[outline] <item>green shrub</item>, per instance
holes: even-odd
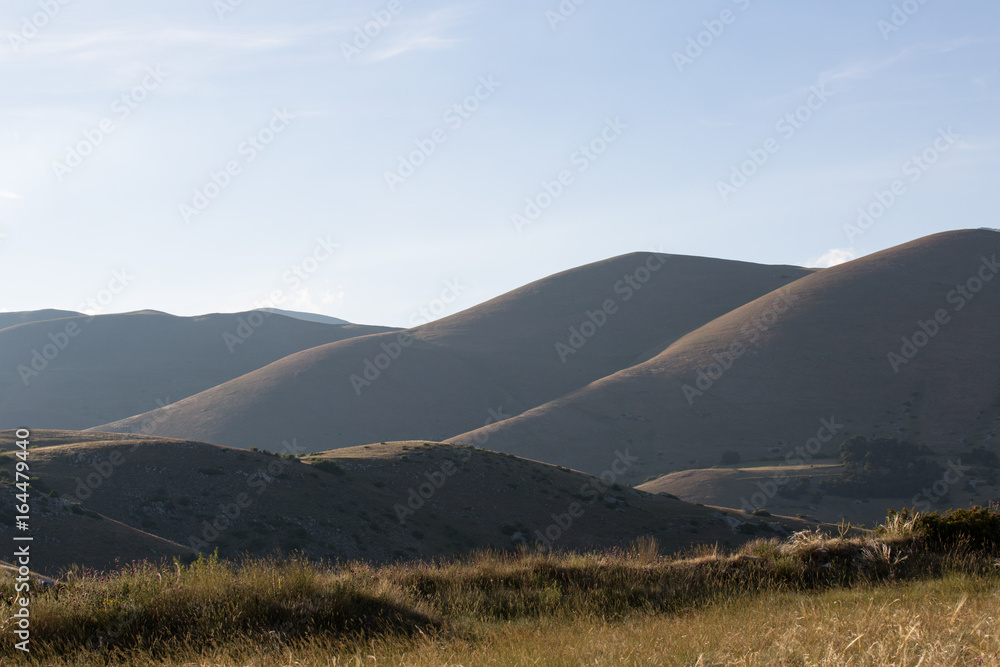
[[[916,515],[913,522],[913,528],[915,532],[924,536],[939,548],[953,549],[962,546],[989,553],[1000,553],[1000,507],[994,505],[990,507],[975,507],[968,509],[954,509],[941,514],[934,512]]]
[[[945,471],[940,465],[928,458],[930,451],[925,447],[902,441],[896,438],[853,436],[842,443],[839,452],[844,471],[839,478],[823,482],[820,487],[832,494],[851,497],[873,497],[880,498],[906,496],[916,493],[930,480],[938,479]]]

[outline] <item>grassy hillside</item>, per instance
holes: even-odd
[[[109,575],[77,573],[37,593],[32,603],[34,659],[50,666],[93,661],[110,664],[281,664],[472,664],[644,664],[808,664],[839,665],[998,664],[1000,643],[995,615],[1000,547],[1000,510],[994,507],[939,517],[892,517],[877,535],[831,536],[805,530],[786,540],[757,540],[732,553],[709,548],[670,559],[660,555],[653,540],[640,540],[626,550],[580,554],[476,554],[453,561],[418,561],[378,567],[356,562],[330,567],[297,559],[229,563],[212,558],[164,567],[136,563]],[[11,622],[13,577],[0,575],[0,625]],[[15,637],[7,632],[0,639],[0,656],[13,656]]]
[[[19,314],[24,323],[0,329],[0,428],[26,427],[58,429],[82,429],[159,408],[259,368],[295,352],[337,340],[390,331],[383,327],[319,324],[277,315],[265,316],[259,313],[218,314],[189,318],[148,311],[134,313],[49,319],[38,313]]]
[[[809,525],[799,519],[761,519],[640,492],[615,484],[613,478],[623,465],[611,459],[605,479],[477,448],[421,442],[386,443],[295,458],[296,443],[289,438],[282,456],[166,438],[121,439],[120,435],[85,433],[76,441],[66,432],[34,432],[30,463],[39,534],[45,536],[36,565],[48,574],[74,563],[101,568],[123,556],[115,540],[108,540],[104,528],[113,524],[162,541],[162,555],[220,552],[223,557],[300,551],[315,559],[384,561],[461,554],[477,548],[514,549],[520,544],[540,542],[555,549],[606,548],[629,543],[639,536],[655,536],[666,550],[675,551],[703,542],[738,545],[757,535],[777,535]],[[1,467],[0,511],[8,511],[14,500],[11,452]],[[7,522],[0,524],[0,540],[14,529]],[[10,432],[0,439],[9,443]]]
[[[243,447],[267,447],[286,436],[287,424],[294,424],[297,437],[314,450],[407,439],[440,440],[520,413],[657,354],[676,339],[739,306],[810,273],[810,269],[648,253],[633,253],[557,274],[451,316],[408,331],[405,337],[394,334],[340,342],[302,352],[178,403],[163,422],[159,434]],[[145,416],[101,426],[104,431],[135,431]]]
[[[681,338],[655,357],[511,419],[450,439],[458,443],[488,438],[491,447],[592,472],[599,469],[607,451],[629,446],[641,460],[630,472],[637,483],[655,475],[720,464],[726,451],[737,452],[744,461],[812,462],[819,452],[857,434],[908,438],[931,447],[939,456],[956,462],[977,447],[992,447],[1000,428],[1000,351],[993,335],[1000,325],[1000,278],[993,278],[993,258],[1000,253],[1000,233],[977,230],[939,234],[812,274],[782,289],[742,306]],[[903,339],[916,340],[920,347],[904,348]]]

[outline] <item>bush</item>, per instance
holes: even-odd
[[[821,488],[832,494],[851,497],[874,497],[878,498],[906,496],[916,493],[930,481],[940,478],[945,470],[926,456],[931,452],[926,448],[894,438],[854,436],[844,441],[840,448],[840,457],[845,469],[839,478],[821,483]]]
[[[950,510],[941,515],[936,512],[916,515],[913,522],[913,531],[928,538],[936,547],[948,549],[959,547],[967,547],[977,551],[995,554],[1000,553],[1000,506],[995,505],[990,507],[978,507]]]

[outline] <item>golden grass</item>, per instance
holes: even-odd
[[[55,587],[39,591],[32,600],[32,665],[235,665],[253,667],[341,665],[929,665],[1000,665],[1000,561],[993,541],[973,549],[965,538],[949,548],[914,531],[919,517],[882,528],[879,534],[829,536],[819,532],[801,532],[786,540],[754,540],[732,554],[708,545],[682,556],[664,557],[653,540],[639,540],[629,549],[597,553],[479,552],[456,561],[323,565],[296,558],[233,562],[204,557],[190,566],[138,564],[114,573],[73,572]],[[11,634],[13,581],[0,579],[0,663],[22,661]],[[983,510],[971,519],[992,518],[994,510]]]
[[[1000,666],[1000,580],[953,575],[941,580],[811,593],[767,593],[677,614],[638,613],[613,621],[593,615],[582,617],[553,616],[509,622],[478,622],[459,632],[419,635],[415,638],[383,637],[348,645],[313,638],[282,647],[263,639],[207,650],[180,645],[170,657],[158,657],[146,650],[113,655],[90,651],[55,659],[33,659],[23,664],[54,666],[126,665],[274,667],[459,665],[589,665],[752,666],[783,665],[808,666]]]

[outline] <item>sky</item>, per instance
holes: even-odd
[[[629,252],[654,251],[776,264],[828,266],[947,229],[998,227],[996,202],[1000,149],[1000,5],[993,0],[844,0],[833,2],[574,0],[448,2],[400,0],[327,3],[301,0],[5,0],[0,8],[0,311],[58,308],[103,313],[153,309],[181,315],[240,311],[265,306],[319,313],[365,324],[405,326],[454,313],[553,273]]]

